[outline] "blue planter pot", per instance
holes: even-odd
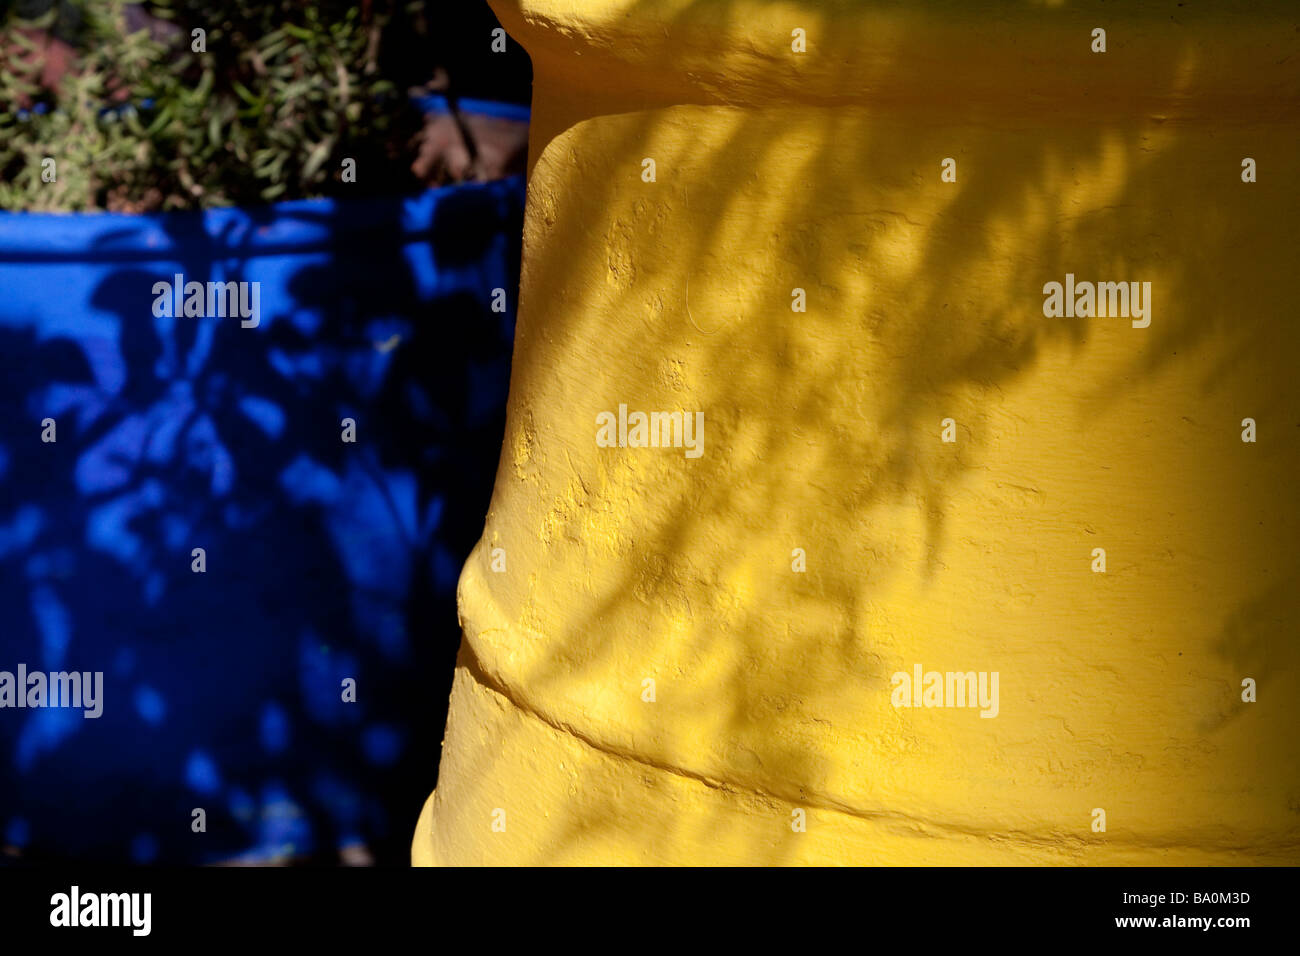
[[[356,858],[405,863],[411,823],[435,778],[440,721],[458,637],[453,591],[461,562],[480,532],[500,447],[516,292],[524,184],[517,179],[390,200],[288,202],[263,208],[143,216],[7,214],[0,216],[0,595],[5,611],[0,670],[103,672],[102,717],[71,708],[0,709],[0,844],[12,858],[93,858],[145,862]],[[180,274],[186,283],[256,283],[257,324],[217,310],[176,317],[157,289]]]

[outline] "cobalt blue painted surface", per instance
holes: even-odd
[[[155,216],[0,214],[0,669],[103,671],[104,715],[96,720],[67,709],[0,709],[0,848],[18,859],[85,858],[145,862],[296,859],[335,862],[342,848],[364,845],[381,862],[404,863],[419,805],[432,786],[458,632],[453,594],[460,565],[480,532],[500,449],[517,285],[524,184],[517,179],[390,200],[290,202],[259,208]],[[238,318],[155,318],[153,285],[178,273],[187,280],[260,282],[260,325],[243,329]],[[206,810],[207,833],[191,831],[193,809]],[[343,418],[356,420],[356,443],[341,441]],[[192,571],[192,549],[206,549],[206,572]],[[343,679],[356,679],[357,702],[342,701]],[[45,418],[56,420],[57,442],[40,440]],[[491,310],[495,288],[506,289],[504,314]]]
[[[459,98],[456,103],[460,112],[526,123],[530,121],[531,111],[528,105],[468,98]],[[422,96],[412,97],[416,107],[426,114],[445,114],[450,112],[450,103],[445,96],[438,94],[430,94]]]

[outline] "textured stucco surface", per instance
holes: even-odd
[[[463,641],[437,786],[412,843],[415,863],[1300,864],[1297,623],[1300,334],[1294,320],[1300,35],[1281,4],[1222,19],[1164,3],[1124,16],[1103,5],[1037,6],[496,0],[499,17],[534,58],[535,92],[522,284],[507,433],[484,535],[460,579]],[[703,450],[597,447],[596,416],[623,403],[634,409],[704,412]],[[924,669],[1000,673],[999,715],[988,720],[971,708],[895,708],[890,675]],[[1044,317],[1044,282],[1150,281],[1152,319]],[[1257,160],[1258,183],[1241,182],[1242,158]],[[1107,29],[1107,53],[1089,51],[1095,26]],[[1240,700],[1244,677],[1258,681],[1258,703]],[[794,27],[807,30],[807,53],[790,51]],[[1257,420],[1258,442],[1241,441],[1244,417]],[[944,158],[956,159],[957,182],[940,181]],[[806,290],[807,312],[791,312],[793,288]],[[807,572],[792,572],[792,549],[806,551]],[[1093,548],[1106,549],[1106,573],[1093,573]],[[956,442],[941,441],[943,419],[955,420]],[[656,182],[642,180],[643,158],[655,159]],[[1093,808],[1106,810],[1106,832],[1093,831]],[[791,828],[795,808],[806,810],[806,833]]]

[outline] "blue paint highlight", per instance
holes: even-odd
[[[134,704],[139,717],[146,723],[154,727],[162,726],[167,714],[166,704],[161,694],[153,688],[146,685],[141,685],[136,688],[134,695]]]
[[[403,735],[399,729],[388,725],[374,725],[365,729],[362,739],[365,756],[369,762],[378,766],[390,766],[398,760],[403,748]]]
[[[217,793],[221,787],[220,775],[212,758],[202,751],[194,751],[188,757],[185,769],[185,780],[188,787],[202,795],[212,795]]]
[[[290,745],[289,717],[284,709],[274,702],[269,702],[263,707],[260,724],[260,739],[263,749],[269,753],[276,754],[284,752]]]

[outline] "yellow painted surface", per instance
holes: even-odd
[[[460,579],[463,640],[438,780],[413,839],[415,864],[1300,864],[1300,530],[1296,502],[1300,457],[1300,343],[1294,298],[1300,215],[1300,40],[1293,5],[1256,5],[1232,17],[1159,2],[1122,14],[1111,4],[778,3],[670,0],[493,0],[504,25],[532,54],[536,76],[522,285],[506,438],[484,535]],[[1151,283],[1149,327],[1126,319],[1045,317],[1043,285],[1076,280]],[[628,410],[704,412],[701,456],[673,448],[597,447],[597,415]],[[967,707],[894,707],[891,675],[923,670],[999,673],[998,716]],[[1091,53],[1093,27],[1107,29],[1107,52]],[[1242,182],[1242,158],[1256,160],[1258,182]],[[1257,681],[1258,702],[1242,702],[1242,679]],[[1257,442],[1242,442],[1242,419],[1257,421]],[[807,312],[792,312],[792,289],[806,290]],[[807,52],[791,51],[793,29],[806,30]],[[956,182],[941,181],[943,159],[956,159]],[[1106,572],[1093,572],[1093,548],[1105,548]]]

